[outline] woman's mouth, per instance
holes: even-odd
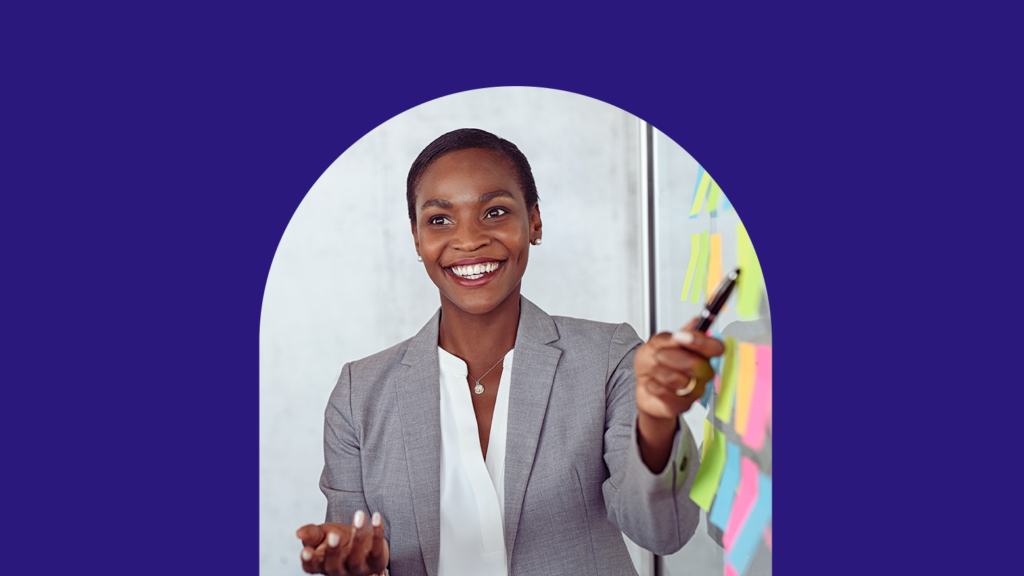
[[[444,268],[449,272],[460,279],[469,280],[477,280],[495,272],[504,264],[504,261],[489,261],[483,263],[460,266],[455,266]]]

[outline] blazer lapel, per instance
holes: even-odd
[[[440,454],[441,450],[439,368],[437,348],[440,309],[411,341],[402,362],[406,366],[405,374],[396,385],[410,484],[412,492],[413,510],[423,559],[429,576],[437,576],[439,561],[440,495]]]
[[[507,438],[505,462],[505,515],[504,530],[507,559],[511,558],[526,489],[532,469],[535,455],[561,350],[547,345],[559,338],[557,329],[551,317],[525,298],[521,297],[521,312],[511,376],[507,426]]]

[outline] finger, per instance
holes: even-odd
[[[296,531],[296,536],[302,541],[304,546],[314,548],[322,542],[325,535],[322,529],[316,525],[310,524],[302,527]]]
[[[658,351],[656,358],[660,367],[683,374],[684,380],[688,383],[690,375],[700,380],[706,382],[714,377],[714,371],[708,360],[704,357],[682,348],[667,348]]]
[[[372,537],[370,552],[367,558],[367,562],[371,571],[376,574],[382,574],[386,565],[386,561],[384,557],[384,531],[382,517],[379,512],[375,512],[372,516],[371,521],[371,531]]]
[[[663,387],[672,389],[684,387],[688,384],[690,378],[688,374],[683,374],[677,371],[659,364],[651,368],[648,374],[649,378],[655,381]]]
[[[322,552],[318,554],[314,548],[308,546],[303,548],[300,554],[300,558],[304,572],[314,574],[318,574],[323,572],[323,554]]]
[[[705,387],[703,383],[695,382],[694,387],[685,394],[681,395],[679,393],[689,388],[689,381],[681,385],[666,386],[653,380],[648,382],[646,391],[666,407],[668,412],[674,416],[685,412],[692,406],[693,402],[702,396]]]
[[[359,510],[354,514],[353,521],[353,538],[351,547],[345,565],[346,569],[354,576],[368,576],[370,573],[367,563],[367,556],[370,550],[371,540],[371,532],[366,529],[367,520],[365,512]]]
[[[339,526],[333,526],[327,529],[327,534],[325,541],[326,547],[325,556],[323,564],[325,574],[332,576],[342,576],[347,574],[344,567],[344,563],[350,551],[352,542],[352,530],[342,531]]]
[[[649,348],[653,353],[663,348],[670,347],[677,347],[680,345],[672,339],[672,333],[667,332],[663,332],[651,336],[647,343]]]
[[[724,351],[724,344],[719,340],[699,332],[687,329],[683,329],[676,332],[671,335],[672,340],[680,346],[707,358],[721,355]]]

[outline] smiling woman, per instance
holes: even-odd
[[[620,531],[647,549],[663,555],[677,551],[694,535],[699,511],[688,495],[700,460],[688,428],[679,418],[702,394],[713,373],[708,359],[724,352],[720,341],[689,329],[655,335],[645,344],[630,326],[549,315],[519,294],[532,246],[541,242],[542,221],[531,167],[516,145],[482,130],[464,129],[444,134],[425,148],[413,164],[406,183],[413,245],[440,297],[441,308],[415,336],[379,353],[345,365],[328,403],[324,434],[325,463],[319,486],[328,500],[327,523],[299,528],[305,571],[329,574],[430,574],[635,573]]]

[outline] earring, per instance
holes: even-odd
[[[423,260],[421,256],[419,255],[417,255],[417,261],[419,262],[423,262]]]
[[[537,246],[541,245],[542,241],[542,239],[540,238],[536,238],[532,243]]]

